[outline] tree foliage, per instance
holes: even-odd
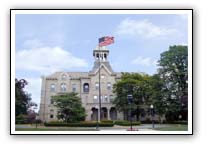
[[[15,79],[15,115],[17,116],[22,114],[24,115],[29,114],[27,113],[33,109],[32,107],[36,107],[37,105],[36,103],[32,102],[32,99],[30,94],[29,94],[25,91],[24,90],[25,86],[29,83],[24,79],[19,79],[21,80]]]
[[[113,91],[116,95],[114,102],[113,102],[119,110],[128,113],[129,107],[127,96],[128,94],[132,94],[133,98],[132,109],[134,110],[137,120],[139,120],[139,115],[141,115],[141,110],[143,109],[148,111],[151,104],[153,104],[155,111],[160,117],[166,115],[168,120],[178,120],[180,114],[182,115],[182,119],[186,119],[187,113],[187,106],[188,98],[187,100],[188,92],[188,53],[187,46],[170,46],[169,50],[162,53],[159,61],[158,62],[159,67],[158,74],[154,74],[152,77],[146,74],[134,73],[122,73],[121,80],[114,84]]]
[[[58,119],[60,119],[66,122],[75,122],[84,120],[86,115],[85,112],[85,110],[82,106],[81,100],[77,95],[77,94],[73,92],[68,94],[64,94],[53,96],[52,95],[52,99],[54,103],[54,107],[55,105],[58,109],[58,116],[57,114]]]
[[[174,45],[176,46],[170,46],[168,51],[163,52],[158,63],[159,63],[159,74],[160,76],[164,81],[165,86],[168,90],[168,97],[169,95],[168,102],[168,110],[169,114],[173,114],[173,116],[178,116],[178,113],[183,112],[183,117],[185,116],[186,119],[187,106],[188,106],[187,102],[188,94],[188,47],[179,45],[178,46]]]
[[[113,91],[116,95],[116,97],[113,103],[117,106],[115,107],[119,109],[118,110],[122,111],[126,114],[128,114],[129,109],[130,105],[129,106],[127,95],[131,94],[133,97],[133,101],[131,105],[131,107],[133,111],[133,115],[136,115],[136,120],[139,120],[140,115],[141,111],[140,110],[145,107],[143,106],[148,99],[150,94],[150,88],[149,84],[150,76],[146,75],[147,74],[133,73],[122,73],[122,75],[121,80],[116,83],[113,87]]]

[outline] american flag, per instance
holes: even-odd
[[[114,43],[114,37],[106,36],[104,37],[99,38],[99,47],[106,46],[111,44]]]

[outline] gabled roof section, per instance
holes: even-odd
[[[111,66],[108,61],[104,61],[106,62],[100,62],[102,68],[103,66],[107,71],[108,73],[113,74],[114,72]],[[94,64],[92,71],[90,71],[90,73],[94,73],[94,74],[98,72],[99,68],[99,62],[97,61],[95,61]]]

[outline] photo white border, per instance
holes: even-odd
[[[130,9],[124,9],[126,10],[118,9],[120,10],[116,9],[111,10],[107,9],[102,10],[96,9],[98,10],[90,9],[91,10],[83,9],[78,9],[66,10],[58,9],[52,10],[48,9],[44,10],[40,9],[34,9],[29,10],[25,9],[11,9],[10,14],[11,18],[10,22],[11,38],[10,42],[11,48],[11,95],[10,99],[11,107],[10,105],[11,110],[10,115],[10,128],[11,126],[10,134],[56,134],[54,135],[63,134],[70,134],[68,135],[75,134],[110,134],[112,135],[117,134],[115,135],[124,134],[137,134],[141,135],[150,134],[154,135],[157,134],[172,134],[176,135],[180,134],[185,135],[183,134],[189,135],[193,134],[193,107],[193,97],[192,90],[193,85],[192,78],[193,78],[192,69],[193,42],[192,38],[193,34],[192,29],[193,10],[191,9],[156,9],[151,10],[149,9],[142,9],[144,10],[138,9],[139,10],[135,9],[134,10]],[[187,14],[188,16],[188,97],[188,110],[188,131],[15,131],[15,15],[17,14]]]

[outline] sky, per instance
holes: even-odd
[[[159,59],[161,53],[168,50],[169,46],[176,45],[187,45],[188,41],[188,20],[187,15],[181,14],[84,14],[16,14],[15,19],[15,68],[16,78],[21,79],[26,79],[29,83],[25,89],[29,93],[31,94],[32,100],[39,105],[40,103],[41,85],[41,76],[45,75],[46,76],[58,71],[75,72],[87,72],[91,70],[94,62],[93,51],[98,44],[98,38],[105,36],[113,36],[115,41],[114,44],[107,46],[110,52],[108,58],[112,67],[115,72],[143,72],[151,75],[157,72],[157,62]]]

